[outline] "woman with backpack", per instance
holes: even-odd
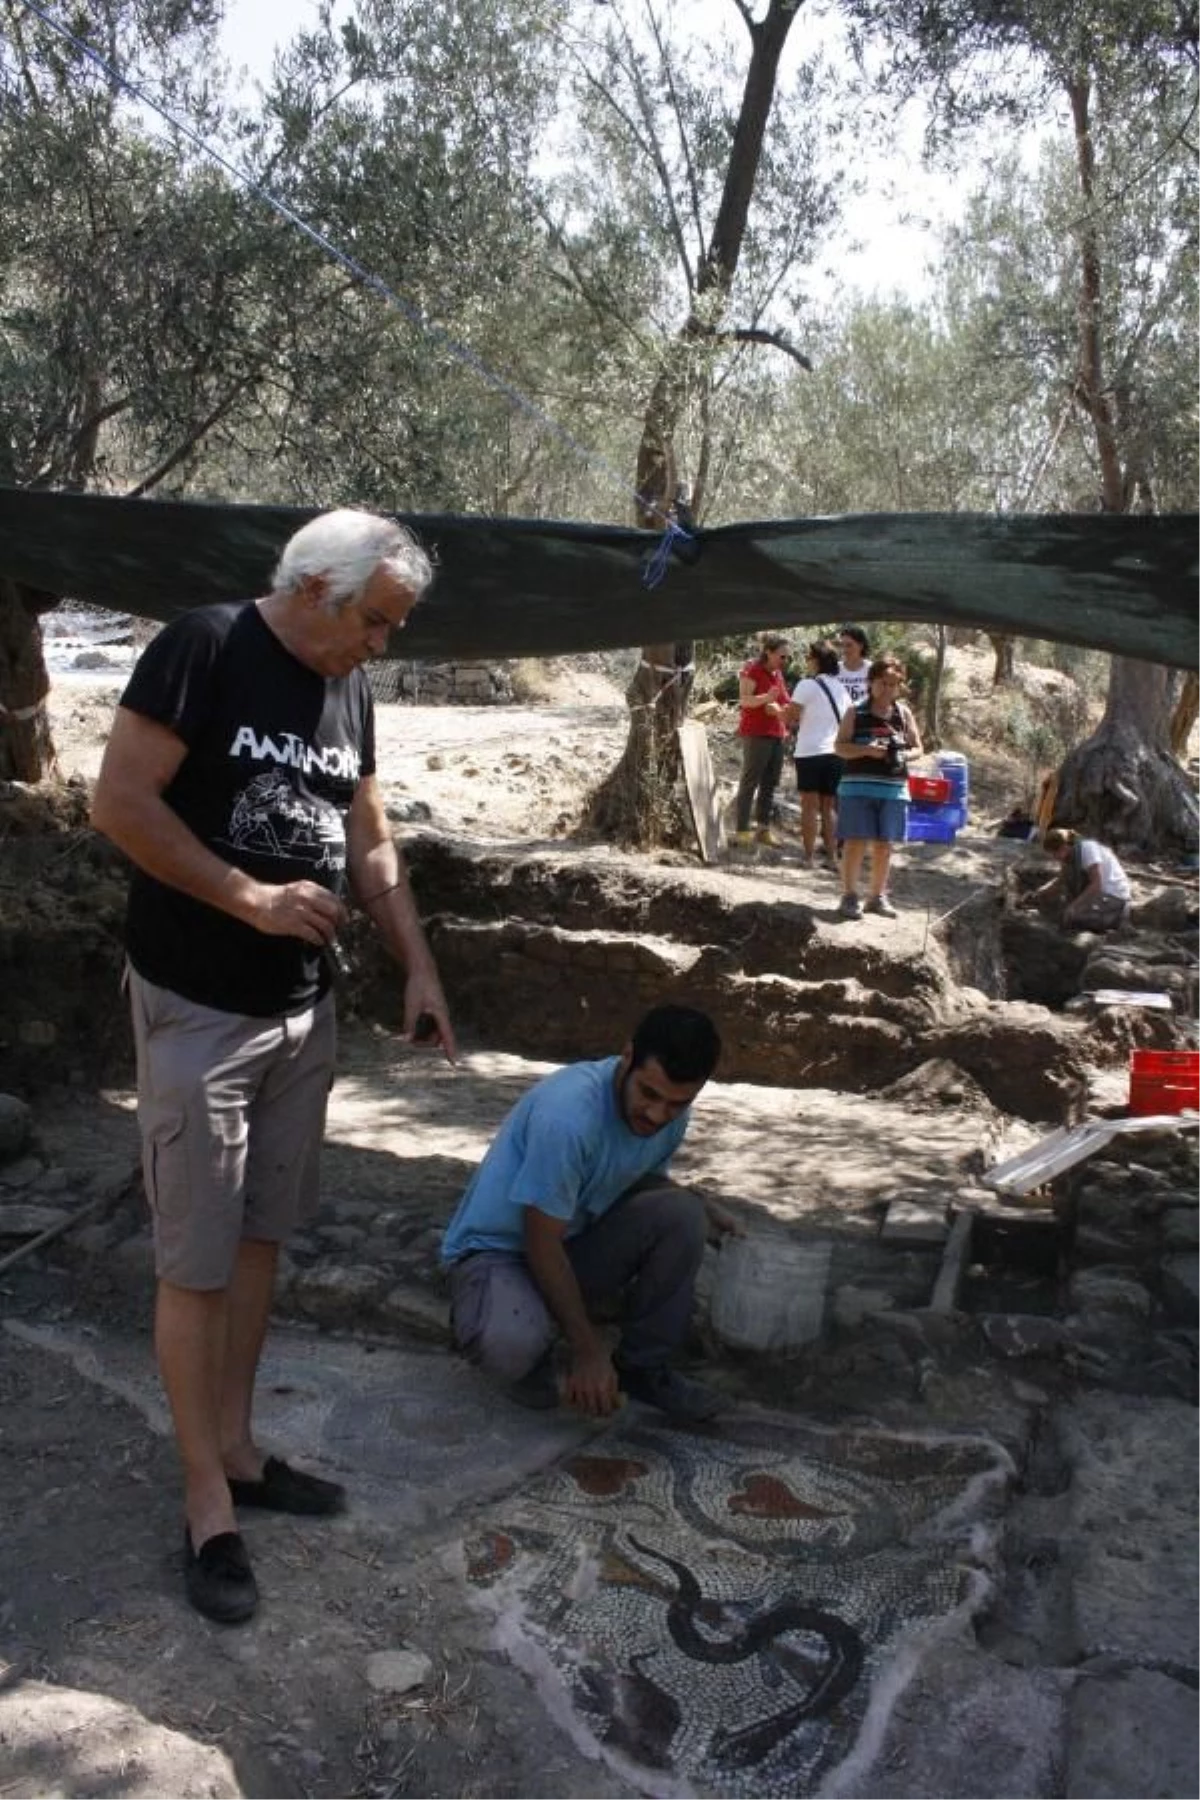
[[[856,889],[868,846],[871,850],[871,879],[866,911],[891,918],[897,916],[887,893],[893,843],[905,839],[908,807],[908,759],[923,754],[919,730],[910,708],[898,698],[906,673],[897,658],[884,655],[870,663],[867,700],[847,710],[838,730],[836,750],[844,765],[838,792],[838,826],[843,843],[841,917],[859,919],[864,909]]]
[[[811,642],[806,653],[806,673],[793,689],[789,714],[796,722],[794,754],[799,807],[804,866],[812,867],[819,826],[829,870],[837,870],[836,798],[843,764],[834,747],[839,727],[850,704],[850,695],[838,677],[838,649],[829,639]]]

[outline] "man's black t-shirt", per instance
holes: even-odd
[[[370,690],[363,671],[327,680],[302,664],[275,637],[252,602],[196,608],[166,627],[143,651],[120,704],[169,728],[189,750],[163,798],[208,848],[260,881],[277,884],[308,878],[340,894],[345,890],[346,817],[360,778],[375,773],[374,717]],[[131,963],[144,978],[203,1005],[262,1018],[290,1014],[307,1008],[330,984],[324,956],[300,939],[268,935],[137,870],[131,885],[126,942]]]

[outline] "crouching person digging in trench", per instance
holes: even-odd
[[[706,1235],[740,1230],[725,1210],[667,1179],[668,1162],[686,1133],[692,1104],[717,1064],[721,1043],[710,1018],[695,1009],[666,1004],[646,1014],[620,1056],[567,1066],[537,1083],[507,1116],[448,1226],[441,1253],[450,1270],[454,1332],[460,1348],[522,1405],[549,1408],[562,1399],[592,1416],[606,1416],[619,1405],[622,1392],[684,1422],[700,1422],[718,1411],[717,1395],[669,1366],[687,1331]],[[615,1297],[621,1305],[620,1340],[611,1357],[592,1317],[592,1308]],[[568,1361],[560,1386],[554,1365],[557,1334],[565,1340]]]

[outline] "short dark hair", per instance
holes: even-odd
[[[813,641],[808,648],[808,653],[817,663],[820,674],[832,675],[838,673],[839,657],[836,645],[828,639]]]
[[[868,655],[870,649],[868,636],[862,628],[852,624],[847,624],[839,627],[838,636],[850,638],[860,646],[864,657]]]
[[[666,1004],[654,1008],[643,1017],[633,1032],[630,1068],[637,1068],[652,1058],[658,1061],[668,1079],[681,1084],[707,1081],[717,1064],[721,1050],[721,1040],[712,1020],[703,1011],[685,1006]]]

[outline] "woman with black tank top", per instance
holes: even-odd
[[[842,917],[858,919],[864,910],[856,889],[867,849],[871,847],[871,883],[865,910],[888,917],[896,916],[887,892],[893,843],[905,839],[908,802],[907,767],[910,758],[922,755],[921,738],[912,711],[898,698],[906,672],[896,658],[884,655],[870,664],[867,700],[847,711],[841,723],[835,748],[845,765],[838,791],[839,832],[844,842],[842,869],[843,895],[839,910]]]

